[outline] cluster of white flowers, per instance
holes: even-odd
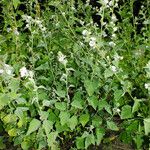
[[[28,77],[33,78],[33,74],[34,75],[32,71],[26,69],[26,67],[24,67],[20,68],[20,69],[19,73],[20,71],[20,75],[23,79],[23,77]]]
[[[97,47],[96,46],[96,38],[94,37],[89,36],[91,35],[91,32],[87,30],[83,30],[82,33],[83,37],[86,43],[87,42],[88,42],[90,47],[93,48]]]
[[[61,52],[59,50],[58,55],[58,61],[64,65],[68,64],[67,63],[67,60],[65,55]]]
[[[13,67],[7,64],[4,64],[2,68],[0,68],[0,74],[6,73],[8,75],[13,75],[14,69]]]
[[[46,31],[46,27],[43,26],[42,21],[38,18],[34,19],[30,16],[26,15],[22,15],[22,18],[26,21],[27,25],[26,23],[26,28],[30,29],[31,31],[31,26],[32,24],[36,24],[42,32],[45,32]]]
[[[111,66],[111,70],[114,72],[117,72],[117,70],[116,66]]]

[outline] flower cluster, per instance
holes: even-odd
[[[26,15],[22,15],[22,18],[26,21],[27,25],[26,23],[26,29],[27,27],[30,31],[31,29],[32,24],[33,24],[37,25],[42,32],[45,32],[46,31],[46,27],[43,26],[42,21],[38,18],[34,19],[30,16]]]
[[[82,33],[83,37],[86,43],[87,42],[88,42],[90,47],[93,48],[97,47],[96,46],[96,38],[94,37],[89,36],[91,35],[91,32],[86,30],[83,30]]]
[[[19,72],[20,72],[20,76],[23,78],[24,77],[28,77],[33,78],[33,72],[26,69],[26,67],[22,67]]]
[[[67,60],[65,55],[61,52],[59,50],[58,55],[58,61],[64,65],[68,64],[67,63]]]
[[[4,64],[2,68],[0,68],[0,74],[2,74],[6,73],[8,75],[13,75],[14,69],[13,67],[7,64]]]

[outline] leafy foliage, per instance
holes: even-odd
[[[87,149],[92,145],[99,146],[113,141],[116,137],[125,143],[134,145],[136,149],[148,149],[150,144],[148,141],[150,133],[150,100],[149,102],[150,93],[150,14],[149,10],[150,4],[148,0],[138,3],[142,5],[136,15],[135,10],[136,1],[126,1],[117,0],[109,1],[105,0],[96,2],[79,0],[75,1],[68,1],[62,0],[48,1],[32,0],[28,1],[18,0],[7,1],[3,0],[0,3],[1,16],[0,17],[1,24],[0,25],[0,136],[0,149],[7,149],[7,137],[15,146],[26,150],[35,149],[39,150],[46,149],[56,150],[63,149]]]

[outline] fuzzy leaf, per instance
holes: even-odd
[[[76,143],[77,149],[84,149],[84,138],[80,137],[77,137],[76,139]]]
[[[72,116],[69,120],[68,124],[68,128],[69,126],[71,130],[74,130],[76,126],[78,123],[78,121],[77,116]]]
[[[29,135],[33,132],[37,130],[38,130],[39,126],[40,128],[41,122],[39,120],[35,119],[34,119],[30,122],[29,127],[27,133],[27,135]]]
[[[89,120],[90,117],[89,114],[82,114],[79,119],[79,120],[83,127],[86,125]]]
[[[99,86],[99,82],[95,80],[93,81],[89,80],[85,80],[84,83],[84,85],[89,96],[92,96]]]
[[[59,110],[63,111],[66,110],[67,106],[67,103],[63,102],[56,102],[55,105],[55,107]]]
[[[115,131],[118,131],[119,129],[116,124],[112,121],[107,121],[107,125],[108,129]]]
[[[67,122],[68,124],[68,122],[70,118],[70,114],[69,113],[65,111],[61,111],[59,115],[61,125],[65,125]]]
[[[91,105],[96,111],[96,109],[98,105],[98,100],[96,96],[92,96],[87,99],[90,106]]]
[[[150,118],[145,118],[144,121],[144,123],[145,135],[148,135],[150,132]]]
[[[131,107],[132,106],[126,105],[122,107],[121,115],[121,119],[125,119],[132,118],[133,117],[131,109]]]

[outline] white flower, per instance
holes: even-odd
[[[107,0],[103,0],[103,1],[105,5],[108,4],[109,1]]]
[[[66,57],[67,56],[63,55],[59,50],[58,55],[58,61],[63,64],[66,65],[67,62]]]
[[[3,69],[0,69],[0,74],[1,74],[5,71]]]
[[[10,32],[12,29],[11,28],[7,28],[7,32]]]
[[[150,88],[150,84],[149,83],[145,83],[145,85],[144,83],[145,89],[149,89]]]
[[[113,30],[115,32],[119,29],[116,27],[114,27]]]
[[[115,15],[116,14],[112,14],[112,21],[115,22],[117,21],[117,19]]]
[[[27,67],[23,67],[20,69],[20,73],[21,77],[25,77],[29,76],[29,71],[25,68]]]
[[[90,41],[89,43],[90,47],[95,47],[96,43],[95,41]]]
[[[9,66],[11,65],[5,64],[4,63],[5,70],[8,75],[12,75],[13,71],[13,67]]]
[[[109,45],[113,47],[113,46],[117,45],[112,41],[108,43],[110,44]]]
[[[116,70],[118,69],[114,66],[111,66],[111,70],[114,72],[118,71]]]
[[[83,36],[87,36],[88,35],[88,31],[87,30],[83,30],[82,33]]]
[[[45,32],[46,31],[46,27],[44,27],[40,29],[42,30],[40,31]]]
[[[112,6],[113,5],[113,1],[110,1],[109,4],[109,6]]]
[[[116,34],[112,34],[112,37],[115,38],[116,38]]]
[[[18,29],[17,31],[17,27],[14,31],[14,34],[18,36],[19,34]]]
[[[91,37],[90,40],[92,41],[96,41],[96,38],[95,37]]]

